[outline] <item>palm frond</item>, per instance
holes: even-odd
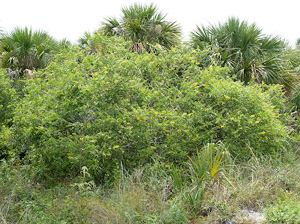
[[[2,67],[10,68],[15,70],[34,69],[42,68],[46,66],[49,62],[51,57],[58,49],[58,43],[51,37],[45,32],[40,30],[34,32],[33,30],[26,27],[24,28],[15,28],[12,32],[8,34],[4,34],[1,39],[0,45],[2,54]]]
[[[283,59],[283,53],[286,49],[287,44],[278,37],[266,36],[262,34],[262,29],[258,27],[255,23],[249,24],[245,21],[241,21],[237,18],[231,17],[224,23],[220,23],[215,26],[211,25],[206,27],[202,26],[202,27],[197,26],[196,30],[192,33],[192,37],[191,39],[193,47],[198,47],[202,49],[207,46],[210,46],[213,54],[218,54],[223,62],[222,65],[230,66],[235,74],[239,79],[247,84],[250,80],[255,79],[259,84],[263,81],[266,83],[279,83],[287,86],[291,85],[293,78],[291,74],[293,74],[286,69],[289,67],[287,61]]]
[[[88,46],[89,42],[89,40],[91,37],[92,36],[91,33],[87,32],[84,32],[83,36],[81,36],[78,40],[78,42],[79,46],[84,48]]]
[[[200,28],[198,25],[195,31],[191,33],[191,37],[194,47],[200,47],[198,48],[203,49],[207,46],[212,44],[212,38],[211,31],[210,27],[201,26]]]
[[[166,15],[158,11],[158,9],[154,4],[146,5],[136,3],[128,7],[124,7],[121,9],[122,15],[119,21],[114,17],[108,18],[102,25],[102,29],[104,34],[108,36],[122,36],[126,40],[132,41],[133,49],[146,49],[147,51],[151,51],[153,45],[158,44],[167,49],[169,49],[174,46],[180,42],[181,33],[180,28],[178,24],[174,22],[169,22],[165,20]],[[135,46],[139,46],[138,48]]]
[[[165,22],[161,27],[160,33],[157,33],[157,40],[156,42],[161,45],[165,48],[168,49],[172,49],[170,48],[177,45],[180,43],[181,35],[181,30],[178,24],[174,22]]]
[[[102,30],[104,34],[108,36],[112,36],[116,35],[118,36],[122,35],[120,24],[116,18],[114,17],[110,17],[106,19],[106,22],[103,22],[102,25]]]

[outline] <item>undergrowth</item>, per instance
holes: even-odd
[[[241,210],[266,211],[267,223],[297,223],[299,211],[299,205],[298,201],[300,192],[299,178],[300,174],[299,159],[292,153],[286,154],[280,158],[258,158],[253,156],[248,162],[236,163],[233,158],[226,159],[215,177],[211,176],[211,170],[206,170],[205,178],[201,179],[194,174],[195,170],[191,169],[193,162],[177,167],[166,167],[158,161],[154,161],[151,165],[140,167],[129,173],[121,167],[117,179],[113,184],[97,185],[89,178],[89,171],[83,167],[80,178],[66,180],[53,186],[49,186],[35,182],[30,173],[30,166],[14,166],[8,161],[1,161],[0,180],[0,223],[149,223],[223,223],[230,220],[244,220],[237,223],[248,223],[239,216]],[[178,182],[178,178],[185,178],[180,185]],[[199,158],[204,158],[202,153]]]

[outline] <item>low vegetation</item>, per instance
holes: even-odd
[[[300,204],[299,165],[299,135],[297,78],[293,79],[288,88],[281,82],[253,78],[258,76],[241,67],[247,59],[240,57],[235,46],[217,44],[217,50],[214,42],[199,42],[200,32],[205,33],[205,28],[198,28],[198,33],[194,33],[194,44],[179,44],[166,47],[145,35],[142,42],[144,51],[137,51],[132,47],[139,41],[120,35],[108,35],[102,28],[94,33],[85,33],[77,47],[64,40],[56,43],[44,66],[36,66],[40,58],[29,67],[27,63],[11,64],[0,72],[0,223],[203,223],[299,223]],[[297,76],[298,60],[297,49],[285,47],[280,57],[285,61],[279,64]],[[10,71],[20,71],[24,69],[34,69],[34,77],[29,79],[22,75],[15,79]],[[135,11],[139,12],[132,19],[138,16],[144,6],[138,4],[123,9],[124,17]],[[247,32],[257,28],[232,18],[228,23],[236,22]],[[251,55],[261,62],[272,54],[262,52],[261,58]],[[144,9],[149,13],[157,13],[157,8],[152,5]],[[2,50],[2,64],[8,53]],[[231,56],[221,63],[225,56],[229,51]],[[251,216],[252,212],[259,214],[259,218]],[[125,17],[120,26],[128,22]],[[212,26],[209,32],[218,29]],[[2,36],[2,45],[7,36]],[[125,30],[119,26],[115,30]],[[148,20],[147,27],[152,27]],[[212,32],[209,37],[214,40]]]

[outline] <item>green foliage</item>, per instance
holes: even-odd
[[[58,45],[59,43],[59,48],[60,50],[67,49],[72,45],[70,41],[67,39],[66,38],[62,39],[61,41],[59,41]]]
[[[187,205],[190,214],[194,216],[198,216],[202,208],[204,199],[205,188],[201,184],[200,186],[196,185],[197,186],[194,186],[190,189],[185,192],[184,193],[184,200]]]
[[[32,167],[25,165],[20,166],[16,161],[1,161],[0,168],[0,222],[7,223],[115,223],[219,223],[227,222],[246,223],[258,223],[258,220],[250,217],[247,211],[261,209],[263,205],[268,204],[266,213],[270,212],[268,218],[278,220],[271,223],[298,223],[299,174],[299,159],[295,160],[291,158],[295,154],[280,159],[264,157],[262,160],[255,158],[242,164],[235,164],[229,162],[228,166],[223,166],[222,175],[212,181],[204,181],[206,188],[202,195],[200,191],[192,191],[194,186],[187,177],[184,191],[176,193],[170,183],[170,178],[168,174],[168,167],[158,161],[136,169],[130,174],[121,167],[118,179],[114,184],[93,185],[92,190],[86,183],[90,182],[89,172],[86,167],[82,167],[78,183],[74,185],[74,179],[58,183],[54,186],[42,185],[33,177]],[[289,193],[283,195],[281,189],[289,189]],[[232,169],[232,174],[228,174],[229,169]],[[189,176],[188,172],[183,176]]]
[[[282,102],[280,98],[276,101],[274,96],[282,94],[280,86],[274,86],[267,90],[257,85],[245,86],[241,83],[222,78],[228,76],[228,69],[215,66],[203,67],[207,62],[207,51],[191,50],[185,47],[179,47],[167,52],[161,50],[159,58],[153,54],[138,55],[127,51],[128,43],[121,40],[97,35],[91,39],[94,45],[83,50],[71,47],[62,54],[56,56],[56,60],[42,72],[37,72],[35,79],[26,81],[25,96],[17,105],[13,124],[10,130],[14,137],[10,144],[10,150],[16,154],[25,153],[25,160],[32,165],[40,178],[51,180],[53,179],[77,176],[83,166],[87,167],[94,178],[100,181],[104,179],[111,180],[122,163],[126,170],[151,162],[153,158],[164,163],[179,164],[186,161],[188,156],[195,154],[199,148],[208,143],[222,141],[233,155],[245,160],[251,156],[250,146],[256,154],[272,153],[280,151],[287,145],[288,137],[285,127],[279,117],[279,106]]]
[[[185,189],[183,192],[183,196],[184,200],[188,207],[190,213],[196,216],[198,215],[202,209],[204,199],[204,195],[207,188],[206,183],[212,179],[217,178],[219,173],[221,170],[221,164],[224,164],[226,159],[226,148],[222,145],[208,144],[202,149],[200,153],[197,149],[197,154],[194,158],[190,158],[190,161],[188,162],[189,170],[186,175],[188,175],[191,182],[190,184],[185,183]]]
[[[50,36],[46,32],[42,31],[33,31],[26,27],[24,29],[20,28],[14,29],[11,33],[2,35],[0,42],[1,62],[2,68],[9,68],[13,70],[19,70],[23,71],[25,69],[38,69],[46,67],[50,61],[53,57],[54,53],[58,50],[58,43]]]
[[[83,48],[87,48],[85,47],[89,46],[89,40],[92,36],[91,33],[87,32],[84,32],[83,36],[80,37],[78,41],[78,45]]]
[[[255,24],[249,24],[245,21],[241,21],[237,18],[229,18],[228,21],[223,24],[213,25],[206,27],[198,27],[192,34],[192,43],[194,47],[202,49],[206,46],[210,46],[214,55],[219,58],[221,64],[229,66],[233,69],[233,76],[246,83],[252,80],[254,80],[259,83],[264,82],[270,84],[284,84],[289,91],[294,86],[295,76],[295,72],[288,67],[289,61],[284,58],[284,53],[286,48],[286,44],[281,39],[277,37],[266,36],[262,34],[262,30]]]
[[[13,84],[11,80],[8,78],[8,74],[3,70],[0,70],[0,159],[7,156],[9,150],[8,150],[7,146],[12,138],[10,131],[8,127],[12,124],[13,113],[14,109],[14,103],[18,101],[17,100],[18,97],[14,88],[13,89]]]
[[[187,179],[185,173],[182,171],[183,170],[174,166],[172,166],[170,170],[170,174],[172,179],[172,185],[175,191],[181,192],[185,187],[187,183]]]
[[[165,211],[162,218],[164,224],[170,224],[174,223],[183,224],[187,223],[186,213],[181,207],[175,204],[171,206],[169,210]]]
[[[215,144],[207,144],[207,146],[202,149],[200,154],[198,150],[195,158],[190,158],[190,163],[189,163],[192,181],[193,179],[200,186],[207,174],[210,174],[212,178],[216,178],[218,174],[220,171],[220,166],[223,162],[224,163],[226,152],[224,148],[223,150],[220,146],[218,147],[217,148]]]
[[[15,164],[15,167],[11,161],[0,160],[0,202],[1,200],[0,207],[0,223],[15,223],[19,220],[21,220],[24,213],[18,213],[18,209],[22,206],[26,207],[25,203],[20,203],[22,200],[27,201],[33,200],[36,195],[36,191],[32,187],[32,181],[29,180],[30,176],[30,170],[28,166],[18,167]]]
[[[275,204],[268,207],[265,212],[268,223],[273,224],[273,223],[280,224],[291,224],[300,223],[300,205],[299,201],[292,197],[293,196],[289,194],[283,199],[278,200]]]
[[[72,186],[76,188],[80,193],[84,193],[88,194],[95,188],[95,184],[93,180],[92,179],[87,167],[85,166],[83,166],[81,170],[81,173],[80,182],[72,184]]]
[[[289,51],[287,51],[286,57],[290,62],[290,67],[297,72],[298,76],[297,84],[291,93],[290,97],[290,101],[292,109],[293,110],[299,110],[300,108],[300,86],[299,82],[300,66],[300,47],[298,46],[294,49],[289,49]]]
[[[90,223],[89,221],[90,217],[87,217],[88,213],[86,209],[86,202],[80,202],[84,198],[75,193],[72,189],[62,185],[52,189],[46,189],[33,181],[32,176],[30,176],[30,167],[25,166],[23,167],[18,167],[14,166],[9,162],[1,161],[0,168],[0,222],[3,223],[50,223]]]
[[[103,24],[102,29],[103,33],[108,36],[120,36],[127,40],[132,41],[133,45],[133,50],[139,53],[144,49],[149,52],[153,51],[152,47],[158,44],[167,49],[176,46],[180,41],[180,28],[176,22],[169,22],[165,20],[166,15],[159,13],[157,7],[152,4],[148,5],[142,5],[136,3],[130,6],[122,8],[122,16],[120,20],[113,17],[108,18]]]
[[[86,33],[79,42],[79,47],[73,46],[65,39],[58,44],[61,52],[48,67],[35,73],[35,79],[12,82],[4,70],[0,70],[0,222],[7,223],[200,223],[238,222],[245,219],[232,219],[241,208],[256,208],[276,200],[281,189],[292,191],[266,208],[266,218],[271,223],[299,223],[299,155],[290,151],[288,129],[284,123],[288,115],[282,113],[285,109],[285,99],[281,85],[265,85],[260,78],[259,85],[246,81],[249,85],[245,86],[242,82],[234,82],[230,77],[241,76],[242,72],[255,74],[240,68],[243,63],[251,63],[242,56],[251,54],[258,49],[237,50],[230,41],[219,43],[233,48],[225,51],[215,46],[209,46],[215,51],[211,52],[206,48],[193,50],[184,45],[169,49],[174,44],[164,45],[158,40],[161,24],[150,25],[147,20],[157,12],[155,6],[146,7],[137,4],[122,11],[131,24],[146,24],[141,32],[128,37],[123,36],[124,29],[118,20],[110,20],[113,33],[131,42],[118,38]],[[22,56],[18,61],[15,53],[2,52],[2,56],[10,57],[9,68],[14,70],[23,69],[20,62],[38,69],[45,66],[53,55],[52,51],[38,51],[28,38],[23,36],[27,43],[16,51]],[[252,68],[266,69],[275,65],[282,59],[289,62],[287,76],[298,69],[298,51],[285,51],[285,56],[276,58],[277,48],[271,54],[263,54]],[[230,28],[242,26],[242,32],[236,34],[236,41],[256,43],[253,37],[258,37],[259,33],[255,26],[235,23]],[[265,50],[279,45],[275,37],[270,43],[267,39],[260,44]],[[135,46],[134,51],[138,51],[142,44],[149,54],[137,54],[127,50]],[[221,57],[230,68],[216,66],[216,55]],[[298,102],[296,89],[292,95],[294,110]],[[290,153],[288,158],[278,153],[285,149]],[[37,57],[37,52],[48,54],[44,59]],[[164,21],[164,15],[158,13],[155,18]],[[23,34],[34,36],[30,30],[24,29]],[[248,29],[253,30],[253,35],[242,33]],[[235,158],[235,162],[228,160],[227,154]],[[22,91],[16,92],[18,85],[22,86]],[[35,64],[32,59],[44,61]],[[270,72],[272,80],[277,74]],[[155,43],[160,43],[167,51],[160,47]],[[203,35],[209,35],[203,28]],[[141,22],[136,18],[141,15]]]
[[[15,101],[17,97],[16,92],[13,88],[13,84],[11,80],[8,77],[8,76],[7,72],[1,69],[0,72],[0,125],[2,125],[6,123],[7,121],[13,117],[13,105],[14,99]]]
[[[235,83],[228,81],[216,80],[210,87],[210,96],[209,98],[211,106],[210,112],[215,115],[210,124],[211,136],[229,144],[229,151],[235,156],[249,156],[248,145],[255,148],[255,152],[262,153],[280,150],[278,147],[286,145],[286,130],[281,124],[278,119],[273,119],[280,117],[279,108],[272,105],[269,93],[262,92],[258,86],[248,86],[244,87],[241,83]],[[274,86],[271,90],[277,92],[277,95],[282,95],[281,88],[278,86]],[[284,139],[278,136],[285,136]]]

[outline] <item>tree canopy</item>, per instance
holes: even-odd
[[[9,68],[13,70],[35,69],[43,68],[47,66],[54,54],[58,49],[58,42],[45,32],[40,30],[38,31],[34,31],[26,27],[24,28],[16,28],[10,33],[4,33],[0,40],[1,63],[1,67],[5,68]]]
[[[286,43],[276,36],[267,36],[262,33],[262,29],[258,27],[255,23],[249,24],[245,21],[241,21],[237,18],[231,17],[224,23],[220,23],[217,25],[203,26],[199,27],[193,32],[191,40],[193,47],[202,49],[209,46],[212,54],[217,57],[222,65],[227,65],[233,69],[233,75],[244,82],[249,83],[252,79],[259,83],[276,83],[285,85],[288,89],[293,86],[295,79],[295,73],[293,70],[289,70],[288,62],[284,57],[284,53],[287,47]]]
[[[110,17],[105,20],[107,21],[103,23],[102,29],[105,35],[112,36],[120,36],[127,40],[132,41],[133,45],[133,50],[140,53],[144,49],[149,52],[153,50],[154,45],[158,44],[167,49],[173,47],[179,43],[180,39],[181,33],[179,25],[175,22],[170,22],[165,19],[166,15],[160,12],[158,12],[158,8],[152,4],[148,5],[144,5],[136,3],[128,7],[121,8],[122,14],[120,20],[115,17]]]

